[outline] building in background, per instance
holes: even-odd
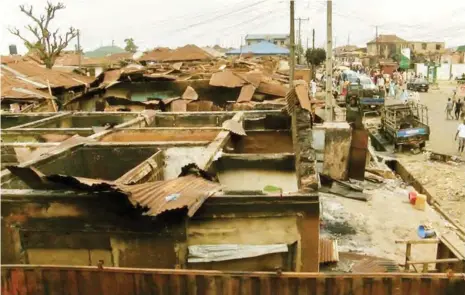
[[[289,34],[249,34],[245,36],[246,45],[249,46],[258,43],[265,42],[269,42],[282,47],[287,47],[290,43],[290,38]]]
[[[239,55],[243,54],[254,55],[266,56],[273,55],[289,55],[289,50],[287,49],[266,41],[263,41],[258,43],[254,43],[248,46],[241,47],[240,49],[234,49],[227,52],[226,51],[226,55]]]

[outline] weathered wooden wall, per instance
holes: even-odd
[[[267,272],[229,273],[216,271],[143,269],[133,269],[113,268],[99,269],[95,267],[64,267],[3,265],[2,270],[2,295],[21,294],[27,295],[40,294],[128,294],[136,295],[157,294],[299,294],[316,294],[341,295],[358,294],[371,295],[390,294],[409,295],[413,294],[432,295],[456,295],[465,294],[465,285],[464,274],[454,274],[449,277],[444,274],[405,274],[401,273],[363,274],[285,273],[279,274]]]

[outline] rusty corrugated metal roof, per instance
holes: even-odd
[[[95,79],[89,77],[71,73],[66,73],[45,68],[31,62],[21,61],[19,62],[8,63],[7,65],[2,65],[2,72],[22,80],[27,83],[32,85],[36,88],[41,89],[47,88],[49,83],[51,88],[60,87],[68,88],[92,83]]]
[[[188,216],[192,217],[206,199],[221,189],[221,184],[206,180],[200,176],[192,175],[189,175],[166,181],[150,182],[142,184],[127,186],[119,186],[123,191],[128,192],[131,202],[136,203],[143,207],[146,207],[150,210],[146,213],[152,216],[156,216],[166,211],[181,209],[187,209]]]
[[[391,260],[368,256],[368,257],[364,258],[353,265],[351,272],[356,273],[375,273],[394,272],[398,272],[399,268],[396,262]]]
[[[25,167],[9,166],[8,169],[32,188],[41,189],[45,188],[50,190],[55,184],[56,188],[61,189],[68,187],[73,189],[94,192],[111,191],[125,194],[133,205],[138,205],[147,209],[146,215],[155,216],[167,211],[174,210],[187,209],[188,216],[192,217],[205,200],[221,189],[221,184],[206,179],[196,174],[190,174],[182,176],[172,180],[149,182],[133,185],[124,185],[116,182],[78,177],[59,175],[50,175],[46,176],[36,169],[32,167]]]
[[[319,263],[322,264],[327,263],[338,262],[339,260],[339,256],[338,249],[337,240],[335,240],[320,238],[319,245]]]

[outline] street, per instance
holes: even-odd
[[[429,124],[431,132],[430,140],[427,144],[427,149],[440,153],[443,153],[453,155],[457,155],[458,142],[454,140],[459,121],[455,120],[446,120],[446,114],[445,110],[447,98],[451,97],[453,89],[455,89],[455,84],[451,84],[450,82],[442,82],[440,85],[440,90],[431,90],[427,93],[420,93],[421,103],[427,106],[429,110]]]

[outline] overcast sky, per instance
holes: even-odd
[[[104,0],[63,0],[67,9],[58,12],[50,27],[65,31],[70,25],[81,30],[81,46],[87,51],[103,45],[111,45],[113,40],[117,46],[124,47],[124,38],[132,37],[142,51],[159,46],[177,47],[185,44],[210,45],[219,44],[226,47],[237,47],[246,34],[261,33],[289,33],[289,0],[154,0],[136,0],[126,1]],[[422,0],[395,0],[383,1],[361,0],[333,0],[333,35],[337,46],[347,44],[350,34],[350,43],[364,47],[366,42],[374,38],[377,25],[379,34],[396,34],[403,39],[419,41],[445,41],[447,48],[465,44],[465,0],[426,1]],[[25,52],[25,47],[19,39],[8,32],[7,27],[17,27],[25,32],[24,25],[31,23],[29,18],[19,11],[19,4],[32,4],[36,14],[42,13],[47,0],[1,0],[1,54],[8,54],[8,44],[16,44],[21,54]],[[296,0],[296,17],[310,18],[310,21],[302,21],[302,41],[305,48],[308,36],[311,45],[311,29],[316,28],[316,46],[323,46],[326,39],[326,0]],[[74,48],[74,41],[69,48]]]

